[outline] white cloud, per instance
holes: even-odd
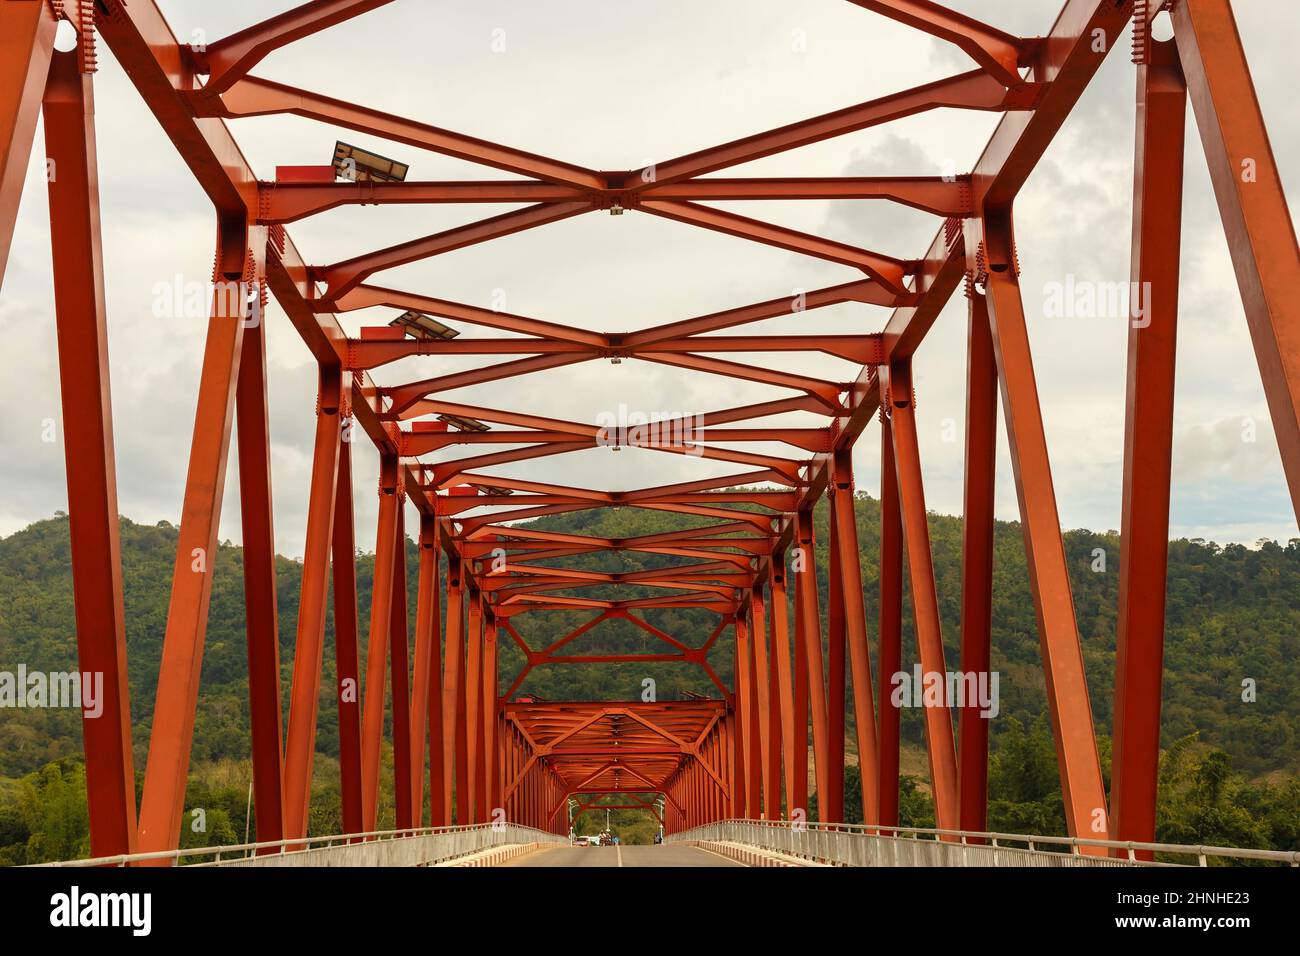
[[[405,0],[272,55],[256,73],[496,141],[597,168],[633,168],[971,68],[961,51],[848,4],[828,0],[610,3],[577,0],[430,5]],[[1125,48],[1115,52],[1032,178],[1018,205],[1018,230],[1031,335],[1064,526],[1118,527],[1125,354],[1124,325],[1043,318],[1039,290],[1068,273],[1104,281],[1127,279],[1132,158],[1133,71]],[[106,50],[96,92],[120,507],[136,521],[176,520],[182,495],[203,339],[203,320],[154,318],[150,304],[156,282],[206,278],[212,262],[213,223],[207,200]],[[628,330],[853,279],[853,270],[646,216],[594,214],[386,273],[382,284],[482,305],[504,288],[509,311],[603,331]],[[1173,518],[1174,531],[1233,541],[1295,534],[1275,446],[1265,426],[1249,450],[1231,445],[1228,425],[1249,414],[1267,422],[1253,354],[1190,116]],[[0,534],[67,507],[61,445],[40,442],[40,421],[59,416],[45,198],[35,155],[0,305],[8,362],[0,397],[10,412],[1,424]],[[452,393],[450,399],[585,420],[620,401],[649,410],[713,409],[774,396],[759,386],[629,360],[616,367],[602,361]],[[735,170],[736,175],[918,174],[971,163],[997,116],[944,111],[770,157]],[[302,552],[316,376],[309,356],[280,311],[267,316],[278,548],[289,555]],[[918,412],[930,507],[957,514],[961,506],[962,444],[942,441],[946,418],[963,430],[965,302],[958,294],[917,355]],[[1285,182],[1300,179],[1300,125],[1293,107],[1289,43],[1300,13],[1265,0],[1239,0],[1235,5]],[[295,118],[237,121],[235,132],[258,175],[271,179],[275,165],[325,162],[337,135],[410,160],[413,179],[505,178],[505,174]],[[938,223],[887,203],[729,203],[728,209],[906,258],[919,254]],[[290,227],[300,247],[321,264],[501,211],[494,208],[347,208]],[[738,470],[664,455],[598,452],[503,467],[501,473],[622,489]],[[162,4],[181,37],[201,28],[211,40],[297,3],[172,1]],[[1033,0],[948,0],[953,7],[1027,36],[1046,31],[1054,4]],[[754,326],[752,332],[878,330],[887,313],[868,306],[844,306]],[[371,546],[376,463],[366,442],[354,454],[358,542]],[[859,488],[875,488],[879,456],[873,427],[858,448]],[[848,373],[834,359],[780,358],[780,367],[838,380]],[[423,358],[379,371],[383,383],[457,367]],[[239,540],[236,469],[232,462],[221,536]],[[1003,435],[998,500],[1003,517],[1017,512]],[[388,320],[373,310],[342,317],[348,330]],[[505,52],[492,52],[495,30],[505,30]]]

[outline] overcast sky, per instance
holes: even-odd
[[[839,0],[552,0],[401,0],[271,55],[255,74],[596,169],[634,168],[971,69],[960,50]],[[1045,304],[1052,283],[1128,281],[1133,152],[1134,71],[1125,37],[1034,174],[1017,205],[1022,282],[1062,521],[1066,528],[1115,529],[1120,523],[1126,348],[1124,319],[1048,317]],[[212,208],[107,50],[95,83],[120,511],[140,523],[179,519],[206,317],[155,313],[159,287],[205,281],[210,275],[214,225]],[[625,331],[861,278],[852,269],[640,214],[592,214],[377,275],[378,284],[602,331]],[[1297,528],[1195,126],[1189,113],[1171,534],[1227,542],[1294,538]],[[39,130],[0,304],[6,373],[0,380],[0,535],[67,508],[62,444],[42,441],[43,421],[60,418],[42,140]],[[445,394],[451,400],[590,422],[619,404],[650,413],[705,411],[789,394],[747,383],[627,361],[591,363]],[[997,114],[939,111],[737,167],[727,175],[811,176],[929,174],[970,167],[996,122]],[[268,317],[277,549],[296,557],[302,553],[314,410],[315,364],[282,313],[272,305]],[[960,513],[965,363],[965,300],[958,294],[918,352],[915,374],[927,503],[935,512]],[[1300,27],[1300,4],[1236,0],[1235,8],[1292,207],[1300,177],[1300,129],[1293,39]],[[290,116],[235,121],[234,131],[260,178],[272,179],[277,164],[323,164],[340,138],[410,163],[410,180],[500,178],[509,175]],[[729,209],[902,258],[921,256],[939,224],[936,218],[880,201],[718,204]],[[503,211],[509,206],[411,206],[342,208],[289,228],[308,261],[322,265]],[[592,487],[632,488],[742,470],[647,451],[595,451],[502,467],[497,473]],[[161,3],[181,40],[213,40],[297,4],[285,0],[169,1]],[[888,311],[865,305],[845,305],[732,330],[758,333],[880,331]],[[1021,36],[1047,32],[1059,0],[948,0],[949,5]],[[364,440],[355,450],[358,542],[372,543],[377,456]],[[458,360],[413,358],[376,373],[386,385],[466,366]],[[844,381],[855,369],[830,357],[781,356],[779,367]],[[877,493],[879,432],[873,425],[857,444],[858,486]],[[1004,432],[999,438],[998,513],[1008,519],[1018,514]],[[238,481],[232,460],[221,535],[239,541]],[[346,314],[346,329],[388,322],[392,309]]]

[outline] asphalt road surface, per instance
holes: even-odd
[[[664,844],[656,846],[557,847],[540,850],[512,860],[503,865],[515,867],[729,867],[741,865],[719,855],[697,848]]]

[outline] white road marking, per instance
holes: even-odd
[[[623,867],[623,862],[621,854],[621,845],[616,845],[617,861],[618,867]]]

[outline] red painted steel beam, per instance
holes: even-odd
[[[787,581],[784,554],[774,554],[770,567],[769,587],[771,596],[771,653],[777,678],[777,690],[779,702],[780,732],[786,801],[786,819],[792,819],[791,814],[796,810],[806,811],[806,807],[796,802],[797,787],[796,780],[794,681],[791,665],[788,618]]]
[[[908,363],[896,363],[888,371],[888,412],[891,422],[900,505],[903,524],[918,654],[925,686],[936,680],[944,687],[947,671],[942,638],[915,417],[911,371]],[[937,828],[958,829],[958,781],[952,720],[945,689],[940,702],[923,701],[927,745],[934,799]]]
[[[812,511],[802,511],[797,514],[797,543],[795,577],[799,600],[796,604],[796,634],[806,682],[806,691],[811,713],[815,779],[819,798],[819,813],[823,822],[839,822],[826,813],[842,806],[842,796],[838,801],[829,792],[830,775],[828,768],[829,753],[828,708],[826,698],[826,680],[820,619],[820,604],[816,571],[816,548]]]
[[[706,315],[656,326],[623,335],[620,342],[623,347],[634,348],[722,330],[762,320],[794,315],[808,310],[850,302],[888,306],[894,306],[901,298],[878,283],[865,279],[792,296],[786,296]]]
[[[474,641],[473,622],[478,596],[467,579],[464,584],[464,609],[461,613],[460,630],[455,639],[461,646],[455,660],[456,672],[455,686],[456,694],[452,706],[455,717],[452,734],[456,750],[456,824],[473,823],[473,762],[469,750],[473,736],[469,716],[469,682],[471,675],[469,668],[469,651]]]
[[[46,155],[57,172],[48,183],[60,392],[62,401],[78,663],[81,674],[102,676],[101,714],[94,717],[82,710],[91,854],[98,857],[136,851],[136,799],[126,649],[118,503],[107,338],[107,329],[92,82],[79,71],[75,52],[54,54],[43,96]],[[36,33],[38,47],[54,29],[42,3],[7,3],[0,7],[0,55],[18,52],[5,48]],[[0,98],[8,99],[9,68],[17,65],[0,59]],[[10,141],[10,159],[25,170],[27,146]],[[0,223],[0,272],[13,220]],[[35,102],[19,104],[20,110],[34,111],[42,103],[38,86]],[[50,55],[38,50],[29,63],[34,68]],[[9,136],[32,135],[9,126]]]
[[[495,822],[503,803],[500,773],[498,727],[500,723],[498,709],[499,677],[498,664],[498,624],[492,614],[487,613],[484,623],[484,648],[483,655],[481,700],[483,727],[483,750],[482,761],[484,777],[482,788],[483,818],[485,822]]]
[[[323,297],[326,302],[333,303],[376,273],[402,265],[422,260],[566,219],[591,210],[590,204],[585,202],[539,204],[447,230],[313,270],[327,287]]]
[[[827,790],[819,799],[819,810],[827,821],[844,822],[844,807],[847,717],[846,712],[847,680],[847,650],[844,606],[845,602],[839,569],[834,530],[834,497],[828,494],[830,529],[827,551],[827,646],[826,650],[827,762]],[[856,581],[853,588],[860,589],[860,581]]]
[[[1001,119],[972,171],[971,182],[976,214],[983,205],[1008,207],[1019,191],[1128,24],[1132,8],[1130,0],[1067,0],[1047,36],[1036,46],[1030,76],[1044,88],[1032,110],[1007,112]],[[915,290],[924,292],[919,305],[896,308],[884,331],[886,346],[891,355],[905,357],[913,354],[962,277],[964,262],[960,243],[954,243],[951,225],[938,232],[926,256]]]
[[[244,328],[243,302],[217,291],[213,298],[203,362],[161,659],[151,738],[143,791],[137,847],[141,853],[172,849],[178,845],[192,740],[209,603],[217,554],[219,525]],[[227,222],[219,225],[217,263],[248,262],[242,281],[253,281],[261,273],[266,240],[262,227],[247,228]]]
[[[512,430],[506,431],[473,432],[455,431],[403,435],[402,447],[405,455],[420,456],[456,445],[482,445],[572,443],[575,435],[568,431]],[[690,438],[692,444],[705,441],[740,443],[754,442],[781,443],[813,452],[828,450],[830,435],[827,429],[791,428],[762,428],[740,429],[711,428],[700,430]],[[632,431],[627,442],[619,442],[625,447],[656,449],[676,447],[681,443],[663,432],[672,430],[659,423],[644,428],[646,435],[639,435]],[[597,435],[602,429],[592,425],[591,431]],[[519,498],[515,502],[528,502],[528,498]],[[600,506],[606,502],[592,502],[592,506]],[[683,499],[694,500],[694,496],[686,495]],[[654,499],[642,499],[642,503],[649,503]]]
[[[630,185],[633,191],[642,192],[653,183],[661,185],[699,176],[709,172],[746,163],[772,155],[938,108],[985,110],[1024,109],[1033,106],[1035,90],[1025,94],[1009,93],[1001,82],[980,70],[937,81],[850,107],[656,164],[650,181]]]
[[[388,410],[391,416],[398,416],[417,402],[439,392],[452,390],[511,378],[530,373],[564,367],[591,360],[594,356],[588,353],[579,352],[539,356],[505,362],[482,368],[444,375],[384,390],[392,402]]]
[[[1009,207],[1127,26],[1132,13],[1132,0],[1066,0],[1046,37],[1036,44],[1029,77],[1043,89],[1032,111],[1012,111],[1003,116],[971,173],[976,215],[984,207],[1003,209]]]
[[[521,204],[589,201],[598,194],[604,203],[636,204],[638,200],[732,201],[761,200],[889,200],[940,216],[963,216],[971,214],[970,190],[967,178],[915,177],[729,178],[714,177],[646,187],[636,198],[618,190],[599,191],[533,180],[405,182],[343,181],[328,183],[260,182],[259,225],[286,224],[344,205],[517,203]]]
[[[840,407],[839,395],[842,389],[840,384],[791,373],[688,353],[642,352],[638,357],[648,361],[805,392],[833,411]]]
[[[757,751],[753,744],[756,734],[757,716],[752,708],[756,697],[751,691],[753,658],[748,631],[748,623],[738,616],[734,621],[735,635],[733,671],[734,675],[734,692],[731,696],[731,712],[728,716],[728,725],[734,728],[731,766],[732,786],[729,812],[738,818],[757,817],[760,811],[753,805],[756,794],[750,783],[758,778],[750,762]]]
[[[288,224],[345,205],[513,203],[547,203],[587,201],[591,190],[531,180],[506,181],[420,182],[341,181],[328,183],[261,182],[259,186],[261,209],[258,222],[265,224]]]
[[[392,0],[313,0],[213,43],[195,53],[199,71],[210,75],[202,95],[212,96],[224,91],[273,51],[332,26],[389,3]]]
[[[318,312],[349,311],[378,306],[385,306],[402,310],[416,310],[442,318],[558,341],[599,348],[607,347],[610,341],[605,334],[478,307],[411,293],[363,284],[343,296],[341,301],[329,307],[317,301],[312,307]]]
[[[394,540],[394,567],[391,581],[392,597],[390,607],[389,650],[392,679],[392,732],[395,821],[398,828],[416,827],[419,804],[413,800],[413,779],[422,775],[423,763],[412,750],[407,583],[407,574],[404,496],[399,495]]]
[[[273,524],[271,462],[264,323],[260,322],[244,334],[236,399],[240,499],[242,523],[250,724],[257,842],[272,842],[284,839],[283,746],[276,563]]]
[[[1023,82],[1019,70],[1024,63],[1027,46],[1025,41],[947,8],[931,0],[849,0],[859,6],[956,44],[991,75],[1010,88]]]
[[[1215,191],[1296,516],[1300,524],[1300,306],[1295,293],[1300,286],[1300,252],[1286,198],[1230,3],[1225,0],[1186,0],[1171,9],[1178,51]]]
[[[643,200],[637,206],[641,211],[679,222],[704,228],[860,269],[895,294],[904,294],[904,278],[908,268],[904,262],[884,255],[710,207],[687,202]]]
[[[1117,612],[1110,834],[1116,840],[1155,842],[1159,757],[1172,452],[1187,90],[1174,41],[1148,39],[1147,60],[1137,68],[1137,124],[1131,265],[1134,288],[1148,291],[1145,315],[1131,316],[1129,332],[1119,599]]]
[[[879,717],[877,725],[878,783],[878,805],[879,823],[895,825],[899,824],[901,710],[893,703],[894,675],[902,673],[902,615],[904,538],[892,425],[889,417],[881,415],[881,458],[879,572],[879,676],[878,681]],[[871,822],[866,816],[868,798],[864,781],[863,802],[864,821]],[[860,671],[854,670],[855,695]],[[869,684],[869,671],[861,680]]]
[[[430,826],[443,826],[442,790],[441,655],[440,639],[441,621],[440,597],[438,525],[435,516],[421,515],[417,550],[419,554],[413,688],[411,710],[412,805],[415,825],[421,825],[423,812],[424,777],[422,770],[427,741],[429,760]]]
[[[320,372],[313,461],[294,658],[288,734],[285,757],[285,830],[289,837],[303,837],[307,832],[317,730],[331,551],[333,547],[342,430],[343,386],[339,370]]]
[[[380,461],[379,496],[364,700],[362,750],[363,809],[365,832],[375,831],[378,815],[378,791],[386,692],[387,664],[390,636],[398,518],[401,502],[396,457],[383,455]]]
[[[972,290],[969,300],[965,454],[960,635],[960,668],[963,674],[982,676],[991,673],[991,647],[997,421],[997,369],[985,297]],[[960,829],[980,832],[987,831],[989,718],[981,714],[981,702],[967,698],[958,703]]]
[[[762,797],[762,819],[779,819],[779,755],[774,754],[772,731],[774,717],[768,648],[766,609],[761,582],[754,582],[750,605],[750,636],[753,654],[752,680],[755,688],[758,744],[757,770],[760,778]],[[777,763],[773,767],[774,756]]]
[[[481,696],[483,688],[482,670],[484,635],[484,599],[481,590],[471,589],[469,597],[467,623],[467,652],[465,660],[464,701],[464,713],[467,746],[466,801],[468,812],[465,822],[484,823],[484,815],[482,783],[483,737]]]
[[[397,338],[365,338],[348,340],[348,370],[370,370],[407,357],[433,355],[472,355],[589,353],[594,357],[635,357],[642,351],[705,353],[744,352],[785,352],[806,351],[819,352],[859,364],[878,364],[885,359],[880,337],[871,335],[772,335],[683,337],[665,340],[643,347],[625,347],[619,346],[580,348],[569,342],[537,338],[506,339],[461,337],[444,340]],[[386,326],[374,331],[390,332]]]
[[[57,23],[52,6],[44,0],[10,0],[0,4],[0,281],[2,285],[33,141],[49,74]]]
[[[443,738],[444,798],[445,812],[450,823],[454,805],[456,823],[465,823],[463,780],[465,763],[463,713],[458,704],[462,697],[465,646],[464,631],[465,577],[461,561],[456,556],[449,556],[447,576],[447,596],[442,713]]]
[[[664,184],[651,184],[638,193],[639,200],[718,201],[768,200],[845,200],[878,199],[890,200],[940,216],[963,216],[971,213],[969,185],[963,177],[953,178],[916,176],[912,177],[734,178],[711,177],[685,180]]]
[[[351,465],[351,440],[341,443],[337,471],[335,514],[331,544],[333,584],[333,614],[336,663],[336,699],[339,749],[341,810],[344,833],[364,832],[362,792],[361,699],[361,681],[359,669],[358,617]],[[345,382],[341,417],[349,427],[347,434],[351,438],[350,385]]]
[[[995,215],[982,221],[989,272],[987,290],[1005,422],[1016,480],[1031,587],[1035,605],[1050,711],[1055,734],[1069,834],[1081,837],[1108,831],[1105,795],[1062,536],[1018,277],[1014,268],[1011,222],[1007,216]]]
[[[246,76],[222,94],[222,106],[214,111],[227,118],[279,114],[293,114],[476,163],[558,184],[575,186],[594,191],[606,188],[606,182],[600,174],[584,168],[460,134],[261,78]]]

